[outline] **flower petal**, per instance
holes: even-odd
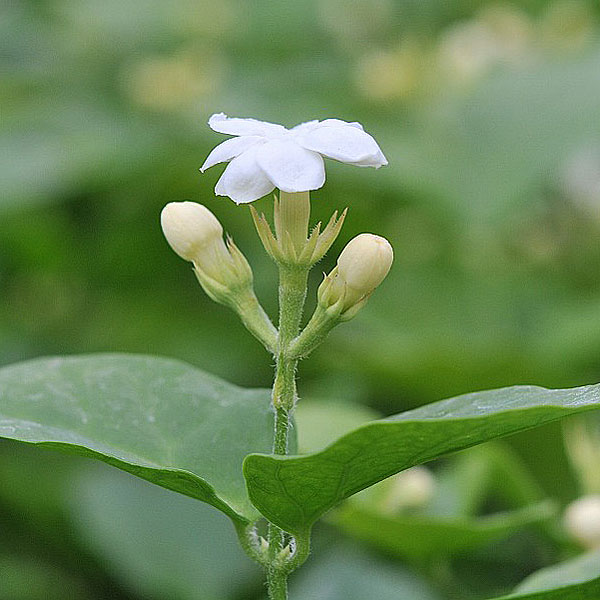
[[[256,145],[233,159],[226,168],[216,185],[215,190],[216,195],[229,197],[238,204],[251,202],[271,192],[275,187],[256,162],[256,150],[263,145]]]
[[[254,145],[260,142],[264,142],[264,138],[259,136],[243,136],[229,139],[216,146],[210,153],[201,167],[199,171],[203,172],[209,168],[221,162],[227,162],[240,155]]]
[[[303,133],[311,130],[318,126],[320,122],[317,120],[312,120],[310,121],[304,122],[297,125],[290,129],[294,136],[300,133]]]
[[[281,125],[265,122],[250,118],[229,118],[223,113],[212,114],[207,124],[216,132],[232,135],[243,136],[259,136],[268,137],[279,136],[287,132],[287,129]]]
[[[256,158],[257,162],[275,186],[281,190],[290,193],[317,189],[323,186],[325,179],[324,163],[322,157],[318,154],[300,146],[291,139],[286,140],[272,140],[258,147],[256,151]]]
[[[387,160],[381,151],[376,141],[356,124],[345,123],[336,119],[329,119],[319,124],[319,126],[296,137],[297,142],[303,147],[335,160],[360,166],[372,166],[377,168],[387,164]]]
[[[333,118],[329,118],[324,120],[320,122],[320,125],[330,126],[333,125],[344,125],[349,126],[360,129],[360,130],[364,130],[363,125],[358,122],[348,122],[338,119]]]
[[[386,166],[388,163],[387,159],[381,150],[374,156],[369,156],[363,160],[350,163],[354,166],[365,167],[373,167],[378,168],[382,166]]]

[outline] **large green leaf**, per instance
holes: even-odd
[[[519,585],[514,593],[494,600],[598,600],[600,596],[600,550],[583,555],[555,566],[543,569],[530,576]]]
[[[267,518],[289,532],[304,536],[317,518],[345,498],[399,471],[450,452],[550,422],[569,415],[600,407],[600,384],[564,390],[553,390],[532,386],[518,386],[468,394],[435,403],[385,419],[369,423],[344,436],[320,452],[302,456],[281,457],[253,454],[244,460],[244,471],[251,501]]]
[[[37,359],[0,369],[0,437],[57,449],[98,459],[159,485],[206,502],[220,509],[235,521],[243,523],[259,516],[247,497],[241,470],[244,456],[253,451],[269,452],[271,447],[272,425],[269,392],[265,390],[244,390],[176,360],[138,355],[107,354],[76,357]]]

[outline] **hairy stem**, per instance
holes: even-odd
[[[236,311],[248,331],[263,344],[268,351],[275,354],[277,347],[277,331],[271,322],[268,316],[256,297],[253,290],[249,289],[232,300],[230,304],[231,308]]]
[[[267,576],[267,587],[269,600],[288,600],[287,583],[287,573],[283,572],[269,572]]]
[[[276,372],[272,399],[275,412],[275,422],[273,452],[280,455],[287,455],[290,423],[290,416],[296,401],[296,390],[295,373],[298,359],[289,359],[289,345],[298,334],[306,293],[308,270],[297,266],[281,265],[280,270],[280,286],[279,291],[280,313],[278,347],[276,355]],[[285,534],[280,528],[273,524],[269,524],[268,540],[269,544],[269,559],[270,565],[267,570],[267,581],[270,600],[285,600],[287,596],[287,582],[288,566],[282,564],[281,553],[284,548]]]

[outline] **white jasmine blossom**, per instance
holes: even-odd
[[[319,189],[325,182],[324,157],[357,166],[378,168],[388,163],[376,141],[356,122],[351,123],[336,119],[317,120],[306,122],[289,129],[279,125],[248,118],[230,118],[222,113],[211,115],[208,124],[216,132],[238,136],[225,141],[213,149],[200,169],[202,172],[218,163],[230,162],[214,189],[217,195],[228,196],[238,204],[251,202],[269,193],[275,188],[291,193]]]

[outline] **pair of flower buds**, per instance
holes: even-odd
[[[211,211],[201,204],[186,201],[168,203],[161,213],[161,225],[166,238],[173,250],[184,259],[193,262],[196,274],[204,288],[212,299],[228,305],[235,293],[252,286],[252,271],[246,259],[230,238],[223,240],[223,228]],[[364,232],[352,239],[343,250],[338,259],[337,265],[319,287],[319,303],[324,309],[336,305],[340,314],[351,318],[388,273],[393,259],[393,250],[388,241],[382,237]]]

